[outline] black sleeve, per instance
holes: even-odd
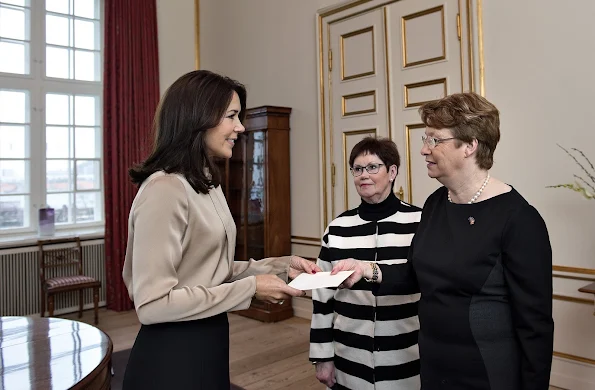
[[[407,262],[402,264],[395,264],[391,265],[379,264],[378,265],[382,273],[382,282],[374,287],[372,291],[376,296],[389,295],[397,295],[414,294],[420,292],[416,273],[412,263],[415,244],[419,233],[423,226],[428,214],[432,211],[433,204],[440,189],[427,198],[422,209],[422,215],[416,232],[411,243],[408,254]]]
[[[525,204],[520,211],[512,215],[505,229],[503,239],[503,258],[505,278],[508,286],[515,330],[521,349],[521,370],[522,390],[548,390],[552,362],[554,325],[552,315],[552,254],[548,232],[544,221],[535,208]]]
[[[415,237],[414,235],[409,251],[407,262],[400,264],[394,264],[390,265],[384,264],[378,264],[382,274],[382,282],[374,286],[372,290],[375,296],[390,295],[399,295],[420,293],[415,271],[412,264],[412,255],[415,242]]]

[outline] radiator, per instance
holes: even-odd
[[[24,316],[40,313],[40,288],[38,262],[38,246],[32,246],[15,249],[6,249],[0,250],[0,316]],[[105,306],[105,264],[104,243],[103,239],[82,241],[83,257],[83,273],[101,281],[101,287],[99,293],[99,306]],[[55,295],[55,315],[78,311],[78,292],[66,292]],[[93,308],[93,303],[92,289],[86,289],[84,293],[84,309]]]

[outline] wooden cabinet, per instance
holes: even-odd
[[[220,163],[222,175],[222,188],[237,227],[235,261],[245,261],[251,258],[259,260],[263,258],[289,255],[291,251],[291,237],[289,143],[289,123],[291,108],[267,106],[248,109],[244,123],[246,130],[238,139],[234,147],[232,158]],[[282,305],[274,304],[253,300],[251,308],[237,313],[267,322],[280,320],[291,317],[293,313],[290,300],[285,301]]]

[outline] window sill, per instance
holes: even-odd
[[[77,229],[57,230],[53,236],[40,236],[36,233],[28,233],[11,235],[0,237],[0,249],[5,249],[32,246],[36,245],[39,239],[65,238],[66,237],[79,237],[83,240],[99,239],[103,239],[105,234],[105,229],[102,225],[97,227],[81,228]]]

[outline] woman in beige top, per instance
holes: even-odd
[[[275,303],[305,293],[287,286],[286,281],[304,272],[312,273],[320,270],[315,264],[296,256],[263,259],[259,261],[234,262],[236,227],[220,186],[220,176],[213,159],[231,157],[235,139],[245,130],[241,122],[245,113],[246,90],[239,82],[201,69],[191,72],[178,79],[165,93],[155,115],[155,146],[150,156],[141,164],[129,170],[132,181],[140,186],[130,212],[128,242],[123,274],[124,280],[142,325],[131,352],[124,378],[123,389],[190,389],[229,390],[229,332],[227,312],[249,308],[253,297]]]

